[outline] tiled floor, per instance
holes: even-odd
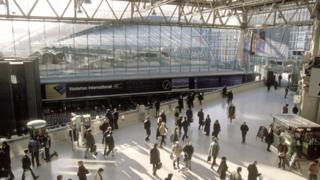
[[[59,153],[59,158],[53,160],[50,164],[42,162],[42,166],[35,169],[36,174],[40,175],[40,180],[46,180],[55,179],[57,174],[62,174],[65,178],[78,179],[76,175],[77,169],[77,161],[81,159],[85,162],[85,166],[91,171],[88,179],[93,179],[93,176],[99,167],[104,168],[104,178],[110,180],[135,179],[164,179],[169,172],[174,174],[173,179],[219,179],[217,173],[210,169],[210,164],[206,162],[210,137],[203,135],[203,132],[198,130],[197,117],[195,117],[195,121],[191,126],[190,135],[195,149],[195,153],[192,160],[192,172],[179,172],[173,169],[172,162],[169,157],[170,155],[170,144],[167,137],[167,145],[162,149],[160,149],[161,160],[163,163],[163,168],[157,172],[159,177],[155,178],[152,174],[152,167],[149,162],[149,151],[155,141],[155,121],[152,122],[152,128],[151,143],[144,143],[144,132],[142,123],[133,125],[114,131],[116,146],[117,151],[115,157],[110,157],[104,158],[101,154],[103,149],[101,144],[98,145],[99,153],[96,160],[92,158],[87,159],[83,159],[83,149],[72,151],[71,146],[68,142],[55,142],[53,149],[56,149]],[[275,153],[270,153],[266,151],[266,144],[255,138],[259,125],[269,125],[272,119],[270,115],[280,113],[284,103],[289,103],[292,109],[292,94],[288,99],[284,99],[284,89],[272,90],[268,93],[266,88],[259,88],[242,93],[235,94],[234,103],[236,106],[236,119],[231,125],[226,116],[226,102],[222,98],[204,105],[203,106],[205,114],[209,113],[212,119],[212,124],[215,119],[219,119],[221,126],[221,132],[219,136],[220,148],[218,163],[220,163],[220,157],[226,156],[229,171],[234,171],[238,165],[243,167],[242,175],[246,180],[247,174],[246,166],[254,160],[258,160],[258,169],[262,174],[264,180],[300,180],[307,179],[290,171],[277,168],[277,158]],[[249,127],[247,139],[247,144],[241,144],[240,124],[245,120]],[[12,165],[17,178],[20,179],[22,174],[20,159],[14,159]],[[168,115],[168,125],[170,133],[173,129],[173,116],[170,112]],[[96,142],[101,142],[101,134],[97,131],[96,138]],[[198,111],[199,105],[194,110],[194,115]]]

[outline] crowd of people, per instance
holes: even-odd
[[[153,147],[150,151],[150,162],[152,165],[152,169],[153,175],[157,176],[157,170],[161,169],[162,165],[159,148],[163,148],[166,144],[165,140],[168,135],[170,137],[171,147],[170,159],[172,159],[173,169],[178,171],[181,167],[181,163],[184,164],[184,168],[191,170],[192,168],[192,157],[196,150],[192,144],[191,139],[188,135],[189,128],[194,119],[194,115],[193,111],[194,101],[193,94],[188,95],[186,98],[187,107],[184,115],[181,114],[184,107],[183,97],[179,97],[178,104],[175,108],[174,113],[175,127],[167,127],[167,117],[164,111],[159,111],[157,118],[156,139],[159,143],[155,143]],[[207,162],[211,162],[209,167],[219,173],[220,179],[224,179],[228,178],[238,180],[243,179],[241,174],[242,168],[239,167],[233,172],[228,171],[227,158],[224,156],[221,157],[221,161],[219,166],[216,160],[218,157],[220,151],[219,140],[218,136],[221,130],[219,120],[215,120],[211,127],[211,119],[209,114],[206,115],[202,108],[196,114],[198,118],[198,130],[201,130],[205,136],[210,136],[210,132],[212,127],[212,141],[209,146]],[[235,116],[235,108],[232,103],[233,97],[232,91],[227,92],[225,87],[222,93],[223,93],[223,97],[227,98],[228,107],[227,112],[231,123]],[[248,166],[248,180],[256,180],[260,174],[256,168],[257,161],[255,161]],[[151,130],[150,121],[150,117],[146,117],[144,123],[144,127],[146,134],[145,140],[147,143],[150,139]],[[242,143],[246,143],[246,135],[249,130],[249,126],[244,122],[239,128],[242,136]],[[171,134],[168,134],[169,128],[173,130]],[[200,106],[200,100],[203,101],[203,94],[199,101]],[[218,168],[214,168],[217,164]]]
[[[211,117],[202,108],[196,113],[193,112],[195,97],[198,96],[198,101],[201,107],[204,97],[204,93],[197,94],[191,93],[186,98],[179,96],[177,105],[174,110],[174,127],[168,127],[168,119],[165,111],[161,109],[161,102],[157,99],[154,106],[157,126],[155,131],[156,141],[150,151],[150,163],[152,166],[152,174],[157,177],[157,172],[163,166],[159,149],[168,145],[165,138],[169,137],[171,147],[170,158],[172,161],[172,169],[180,171],[181,169],[192,170],[192,159],[193,155],[197,150],[193,145],[188,133],[196,115],[198,119],[198,130],[203,132],[204,136],[211,136],[208,152],[207,161],[211,169],[217,172],[221,180],[229,179],[234,180],[239,180],[244,179],[242,172],[242,166],[230,171],[227,157],[222,154],[219,137],[221,130],[220,122],[217,118],[211,125]],[[43,149],[45,161],[49,162],[54,156],[58,157],[58,153],[54,151],[54,153],[50,154],[51,144],[51,139],[47,132],[42,136],[32,136],[22,158],[22,168],[23,170],[22,179],[25,179],[25,172],[30,171],[33,178],[38,179],[39,177],[33,172],[33,168],[41,166],[40,161],[40,153]],[[102,143],[104,147],[103,155],[108,157],[110,153],[115,156],[115,142],[112,131],[118,129],[119,112],[115,108],[113,111],[107,108],[106,114],[99,127],[102,135]],[[15,179],[11,169],[10,152],[10,146],[4,141],[0,151],[1,173],[1,177],[9,177],[9,179]],[[92,133],[92,129],[89,127],[85,129],[84,139],[85,147],[85,153],[84,157],[88,159],[88,152],[95,158],[97,154],[97,147],[94,135]],[[225,98],[228,105],[226,109],[228,118],[231,124],[236,117],[236,108],[233,102],[234,95],[232,91],[228,91],[226,87],[222,91],[222,96]],[[277,152],[279,160],[278,167],[285,169],[288,160],[286,156],[288,149],[287,145],[282,141],[277,147]],[[150,137],[152,130],[150,115],[140,114],[138,118],[143,119],[143,126],[146,135],[144,139],[147,143],[150,142]],[[252,163],[247,166],[248,175],[247,180],[256,180],[262,174],[258,171],[256,159]],[[267,151],[271,152],[270,148],[274,141],[273,130],[271,126],[263,132],[263,139],[267,145]],[[309,180],[316,180],[319,169],[319,163],[316,159],[309,164]],[[78,161],[78,170],[77,175],[80,180],[86,180],[89,172],[83,161]],[[249,131],[249,125],[244,121],[239,128],[239,135],[241,132],[241,143],[246,144],[246,136]],[[299,161],[300,154],[296,151],[289,163],[290,168],[294,166],[300,168]],[[103,180],[104,168],[99,168],[94,176],[94,180]],[[283,108],[283,113],[288,113],[288,103]],[[165,179],[169,180],[173,178],[173,174],[170,173]],[[56,180],[62,180],[64,175],[58,175]],[[138,105],[139,113],[144,108]],[[217,159],[221,156],[221,160],[218,164]],[[186,101],[186,107],[183,105]],[[295,114],[296,110],[292,110]],[[185,109],[185,114],[182,113]]]

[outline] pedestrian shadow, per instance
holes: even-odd
[[[147,169],[138,162],[135,160],[131,158],[125,154],[123,154],[121,155],[124,161],[122,162],[129,165],[127,166],[122,166],[124,167],[123,171],[125,171],[127,175],[125,175],[130,177],[130,179],[141,180],[139,179],[143,180],[144,178],[140,176],[143,175],[144,175],[150,178],[151,179],[158,179],[158,177],[152,176],[152,175],[148,173]],[[152,170],[152,166],[150,163],[150,173]],[[147,166],[146,164],[145,166]]]

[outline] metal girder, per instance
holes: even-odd
[[[0,11],[0,20],[52,21],[79,23],[125,23],[170,25],[193,26],[198,26],[226,28],[239,28],[243,23],[243,12],[246,11],[248,25],[254,17],[262,13],[267,14],[267,18],[263,22],[262,26],[304,24],[310,24],[309,20],[297,21],[293,18],[286,17],[285,13],[287,10],[307,8],[310,12],[316,0],[209,0],[153,0],[149,1],[145,0],[125,0],[121,1],[105,0],[98,0],[92,1],[92,4],[84,4],[84,0],[65,0],[63,5],[60,4],[60,12],[57,8],[57,0],[5,0],[4,6],[6,10]],[[278,14],[282,18],[280,23],[276,18],[272,24],[266,22],[272,17],[271,13]],[[41,3],[47,6],[49,10],[37,12],[37,7]],[[157,11],[157,15],[163,20],[156,20],[149,17]],[[116,2],[120,2],[125,3],[122,8],[112,5]],[[171,11],[165,8],[164,5],[169,5],[173,8]],[[24,6],[24,2],[29,2],[29,7]],[[106,14],[103,16],[98,16],[98,14]],[[45,13],[50,12],[52,13],[49,15]]]

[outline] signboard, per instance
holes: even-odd
[[[189,89],[189,78],[178,78],[176,79],[172,79],[172,89]]]
[[[201,89],[202,88],[210,88],[219,87],[219,76],[216,76],[212,77],[198,77],[196,83],[197,81],[197,88]]]
[[[320,68],[312,68],[311,72],[310,85],[309,92],[309,96],[320,97]]]
[[[45,94],[46,99],[55,99],[66,98],[66,89],[65,84],[47,84],[46,86],[45,84],[45,88],[46,96]]]
[[[233,75],[235,76],[222,76],[221,79],[221,86],[231,86],[241,84],[243,80],[243,77],[238,75]]]

